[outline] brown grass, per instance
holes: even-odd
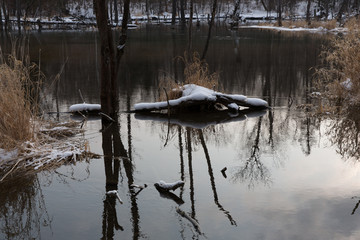
[[[285,21],[282,22],[283,26],[283,27],[290,28],[301,28],[299,27],[306,28],[317,28],[322,27],[329,30],[333,29],[337,27],[337,23],[335,19],[334,20],[324,21],[311,21],[310,26],[306,20]]]
[[[182,93],[181,86],[185,84],[194,84],[205,87],[211,89],[220,89],[219,80],[219,73],[210,73],[208,68],[208,64],[204,60],[200,60],[199,54],[195,52],[191,57],[186,52],[183,57],[178,57],[179,60],[183,62],[185,66],[184,71],[184,80],[182,83],[178,84],[172,77],[166,76],[160,80],[159,86],[160,94],[160,100],[166,100],[166,96],[164,88],[168,94],[169,99],[175,99],[181,97]]]
[[[330,46],[322,52],[322,57],[324,61],[323,66],[317,69],[315,75],[316,85],[321,92],[322,92],[327,104],[331,106],[341,106],[358,105],[360,102],[360,33],[360,23],[358,19],[352,19],[346,24],[349,30],[347,33],[339,37],[334,37],[330,44]],[[347,81],[351,80],[351,88],[345,87]]]
[[[33,64],[26,66],[22,62],[13,56],[9,56],[7,61],[1,61],[0,68],[0,137],[0,148],[8,149],[16,147],[20,143],[30,140],[33,136],[35,127],[34,122],[38,108],[37,100],[38,98],[37,93],[42,80],[41,75],[35,82],[34,79],[34,71],[38,68]]]
[[[39,68],[36,64],[30,63],[28,55],[21,54],[19,59],[15,57],[15,50],[6,60],[3,56],[0,49],[0,153],[10,153],[11,157],[3,158],[0,154],[0,182],[15,172],[21,172],[21,175],[30,174],[41,170],[55,168],[65,163],[82,160],[96,156],[89,151],[87,142],[82,138],[74,138],[73,136],[83,131],[79,127],[79,122],[61,123],[48,122],[43,120],[39,114],[41,85],[44,77]],[[24,53],[24,48],[19,48],[20,52]]]

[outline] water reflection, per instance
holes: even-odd
[[[224,212],[224,213],[227,217],[232,225],[237,225],[236,222],[231,215],[229,211],[225,210],[223,206],[219,203],[218,195],[216,189],[215,180],[212,167],[208,149],[206,145],[203,133],[204,132],[200,129],[198,129],[197,132],[200,139],[201,144],[203,148],[205,156],[207,161],[209,177],[210,177],[210,181],[213,193],[213,196],[215,204],[217,205],[220,210]]]
[[[131,191],[134,180],[133,176],[134,168],[131,156],[131,147],[127,152],[122,142],[120,134],[120,126],[118,122],[107,124],[107,125],[103,123],[102,138],[103,142],[102,144],[104,155],[104,161],[106,181],[106,191],[118,190],[119,177],[120,171],[120,160],[122,161],[128,185],[128,191],[130,196],[131,210],[131,220],[133,228],[132,230],[133,234],[133,239],[138,239],[140,236],[140,217],[137,202],[137,196],[139,192],[135,193]],[[123,227],[118,224],[116,212],[116,197],[107,195],[104,202],[103,223],[103,235],[102,239],[114,239],[114,229],[124,231]],[[128,127],[128,134],[130,140],[131,138],[131,127]],[[130,120],[127,126],[131,126]],[[131,141],[129,141],[129,147],[131,144]]]
[[[118,190],[118,186],[120,169],[120,157],[127,157],[126,151],[122,143],[120,138],[119,127],[117,123],[114,123],[107,126],[103,126],[104,128],[102,132],[102,144],[104,155],[105,176],[106,182],[106,187],[105,185],[106,192],[114,190]],[[103,222],[102,231],[103,234],[102,239],[113,239],[114,235],[114,229],[124,231],[123,227],[119,225],[117,218],[116,209],[116,200],[117,200],[115,196],[106,195],[106,199],[104,201]]]
[[[260,145],[259,147],[262,121],[263,117],[259,117],[259,119],[255,129],[256,135],[253,144],[250,149],[250,156],[238,170],[237,169],[233,176],[234,181],[248,182],[248,188],[252,188],[258,184],[258,183],[262,183],[267,186],[271,184],[270,172],[266,166],[261,162],[260,155]],[[272,134],[270,134],[270,144],[273,144],[272,139]]]
[[[34,178],[26,180],[32,187],[23,183],[0,186],[0,204],[5,207],[0,210],[1,236],[18,239],[47,236],[47,232],[55,230],[52,236],[56,239],[71,238],[78,232],[81,239],[86,233],[104,239],[126,238],[183,239],[207,238],[212,239],[238,239],[240,235],[246,239],[260,238],[273,239],[327,239],[359,237],[358,221],[360,200],[356,197],[351,199],[360,190],[355,171],[357,166],[348,167],[330,148],[323,149],[322,144],[330,139],[344,156],[358,157],[358,118],[349,116],[338,121],[331,121],[332,127],[326,136],[323,131],[330,121],[313,118],[305,112],[293,108],[298,102],[309,103],[305,93],[311,88],[307,69],[315,64],[319,45],[322,40],[305,35],[298,37],[264,31],[245,30],[233,33],[225,29],[214,29],[214,38],[207,54],[211,70],[220,69],[225,91],[250,95],[265,96],[274,108],[264,112],[241,112],[236,116],[225,114],[195,116],[139,115],[121,114],[118,123],[103,126],[101,133],[95,141],[95,148],[102,147],[104,155],[104,164],[91,161],[92,174],[75,189],[93,189],[83,198],[83,192],[74,197],[72,184],[61,181],[57,184],[49,183],[45,189],[56,198],[68,190],[69,194],[64,201],[67,206],[69,200],[79,200],[79,204],[65,210],[57,208],[57,201],[49,197],[48,205],[55,203],[51,213],[55,217],[48,217],[38,180]],[[120,110],[131,110],[132,105],[140,101],[153,101],[157,96],[156,88],[159,72],[164,71],[177,75],[177,80],[182,78],[182,66],[171,59],[184,53],[184,34],[179,30],[168,32],[156,27],[146,27],[130,34],[129,47],[119,81]],[[97,59],[94,55],[99,50],[95,33],[45,33],[36,36],[36,41],[44,43],[43,48],[44,69],[49,73],[57,72],[64,56],[71,55],[59,85],[58,100],[60,110],[80,100],[78,89],[82,91],[87,102],[98,102]],[[186,184],[176,191],[169,193],[158,192],[152,184],[160,179],[184,180]],[[78,222],[79,207],[84,205],[83,221],[80,228],[71,228],[69,222],[60,217],[61,212]],[[102,200],[104,190],[118,190],[125,203],[120,206],[114,197],[107,196]],[[200,30],[193,35],[193,47],[202,49],[203,36]],[[178,207],[201,227],[202,232],[174,210]],[[146,183],[150,186],[143,190],[134,191],[132,186],[137,180]],[[98,130],[101,124],[98,120],[91,123]],[[220,171],[225,165],[227,170],[225,179]],[[61,232],[69,227],[67,234]],[[57,189],[63,184],[66,189]]]
[[[247,29],[233,31],[218,25],[213,32],[213,38],[207,54],[207,60],[210,72],[218,71],[225,91],[231,93],[239,93],[251,96],[272,96],[269,102],[273,107],[281,104],[290,96],[295,102],[300,97],[306,97],[304,90],[307,85],[306,81],[311,75],[309,68],[316,65],[320,47],[325,40],[324,36],[305,34],[300,35],[261,30]],[[53,32],[33,33],[30,37],[30,51],[31,59],[36,63],[39,59],[39,49],[41,49],[41,68],[50,79],[60,71],[62,64],[66,62],[65,67],[58,86],[58,90],[47,97],[58,94],[60,107],[81,101],[78,90],[82,91],[86,101],[93,103],[99,102],[99,55],[100,50],[98,37],[96,32],[87,32]],[[136,99],[142,101],[153,101],[157,96],[156,90],[159,77],[165,72],[181,82],[183,78],[183,65],[175,60],[177,56],[182,56],[187,48],[187,31],[177,28],[169,30],[166,26],[159,26],[145,25],[137,30],[129,31],[129,41],[120,71],[119,81],[120,103],[120,109],[126,109],[126,97],[129,92],[130,99]],[[207,31],[206,27],[202,26],[193,33],[193,51],[202,52],[204,45],[204,41]],[[4,52],[11,46],[8,39],[0,39]]]
[[[51,228],[52,218],[48,215],[41,187],[37,176],[29,176],[29,177],[17,179],[11,179],[11,181],[7,181],[0,184],[0,231],[0,235],[5,239],[40,239],[44,228]]]
[[[351,109],[345,116],[341,116],[332,120],[329,127],[327,131],[327,135],[329,135],[331,143],[337,147],[337,152],[345,159],[352,159],[357,162],[360,158],[360,149],[359,145],[360,135],[360,115],[357,109]]]

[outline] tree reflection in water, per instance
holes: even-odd
[[[51,223],[52,219],[48,215],[41,187],[37,176],[30,176],[25,178],[15,179],[11,179],[0,184],[0,224],[1,222],[0,231],[0,237],[2,236],[6,239],[37,239],[41,238],[41,232],[43,227],[49,227],[51,230]]]
[[[346,115],[332,120],[328,129],[327,134],[330,138],[331,143],[337,147],[337,151],[345,160],[352,159],[357,162],[360,158],[360,149],[359,145],[360,135],[360,115],[357,109],[351,109]]]
[[[256,134],[253,146],[251,148],[250,157],[245,161],[243,166],[239,167],[239,169],[234,173],[233,178],[234,181],[239,181],[243,182],[248,181],[248,188],[252,188],[256,185],[261,182],[265,185],[269,185],[271,182],[270,173],[267,167],[261,162],[260,157],[260,149],[259,145],[260,141],[261,126],[263,117],[260,117],[256,126]]]
[[[104,155],[104,160],[106,183],[106,191],[118,190],[119,175],[121,170],[120,160],[122,162],[127,180],[128,189],[130,197],[132,230],[133,234],[133,239],[139,239],[140,235],[140,225],[139,227],[140,217],[137,202],[137,194],[140,192],[133,194],[131,190],[131,186],[134,182],[133,174],[134,168],[131,156],[131,147],[129,146],[129,153],[127,152],[122,142],[120,134],[120,126],[118,122],[112,122],[114,123],[107,124],[103,123],[103,129],[102,134],[103,144],[102,144]],[[114,239],[114,229],[124,231],[123,227],[119,225],[116,213],[116,197],[107,195],[104,204],[102,234],[103,234],[102,239]],[[131,144],[131,123],[129,118],[128,120],[128,135],[129,145]]]

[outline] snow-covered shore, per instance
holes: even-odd
[[[279,31],[299,31],[318,32],[333,31],[338,32],[347,30],[342,28],[335,28],[330,30],[320,27],[313,28],[297,27],[281,27],[263,26],[263,22],[272,23],[277,19],[277,11],[266,11],[260,1],[241,1],[237,12],[238,20],[231,19],[234,12],[234,3],[227,2],[219,5],[217,9],[216,16],[217,21],[225,21],[229,27],[242,28],[254,28],[271,29]],[[87,29],[94,29],[96,26],[96,20],[92,5],[92,1],[87,0],[79,2],[75,1],[70,1],[67,5],[68,16],[54,16],[38,17],[40,16],[21,18],[20,20],[24,28],[32,30],[54,30]],[[170,24],[172,19],[172,15],[169,7],[167,11],[157,10],[153,10],[157,8],[155,7],[147,11],[144,2],[131,3],[130,11],[131,21],[128,26],[130,28],[136,28],[140,26],[144,23],[151,24]],[[290,8],[284,7],[283,20],[294,20],[305,19],[307,3],[307,1],[300,1]],[[199,4],[195,3],[194,8],[193,21],[207,23],[210,17],[211,7],[211,2],[207,3]],[[122,11],[119,7],[118,21],[115,20],[115,15],[114,10],[109,10],[110,22],[113,27],[120,27],[122,19]],[[17,29],[17,18],[11,15],[9,20],[12,29]],[[318,7],[314,2],[311,6],[311,14],[319,13]],[[329,14],[327,20],[334,19],[336,14],[337,9],[334,8]],[[357,13],[349,11],[344,14],[344,19]],[[185,16],[187,22],[190,18],[189,9],[185,9]],[[180,22],[180,13],[178,12],[175,19],[178,25]],[[319,19],[322,21],[326,19]]]

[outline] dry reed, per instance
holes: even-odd
[[[34,67],[33,65],[29,66],[25,66],[21,61],[10,55],[7,62],[3,62],[0,66],[0,112],[2,113],[0,116],[0,148],[10,149],[15,147],[20,143],[26,141],[31,140],[34,132],[34,127],[32,119],[34,119],[36,113],[34,105],[36,105],[33,95],[36,88],[37,89],[40,82],[34,83],[31,79],[30,73]]]
[[[79,123],[54,123],[45,121],[39,116],[41,86],[44,76],[36,64],[30,63],[28,55],[24,54],[24,47],[20,47],[18,52],[21,53],[19,58],[16,58],[16,52],[14,47],[12,54],[6,60],[0,50],[0,159],[0,182],[14,172],[31,173],[45,169],[53,168],[70,161],[77,161],[97,156],[89,152],[87,143],[83,138],[73,137],[82,131],[79,127]]]
[[[196,51],[191,57],[186,52],[183,57],[178,57],[178,61],[179,60],[183,62],[185,66],[184,71],[184,81],[180,84],[174,79],[172,77],[166,76],[161,79],[159,84],[160,96],[160,100],[166,100],[165,90],[168,94],[168,99],[174,99],[178,98],[182,96],[182,92],[181,87],[185,84],[195,84],[206,88],[213,89],[220,89],[219,78],[219,74],[215,72],[214,74],[209,72],[208,64],[203,60],[201,60],[199,55]]]
[[[322,27],[329,30],[334,29],[337,27],[337,22],[334,18],[334,20],[325,21],[321,21],[313,20],[310,24],[305,20],[286,21],[283,21],[282,23],[283,27],[290,28],[317,28]]]

